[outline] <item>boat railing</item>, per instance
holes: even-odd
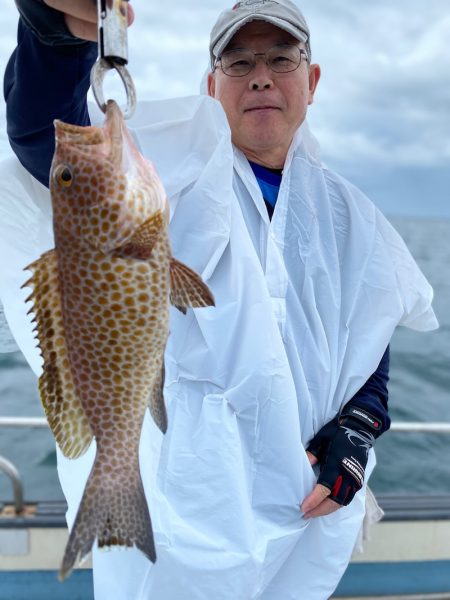
[[[422,422],[392,422],[390,430],[394,432],[420,433],[450,434],[450,423]],[[0,472],[3,472],[10,480],[13,488],[14,498],[14,506],[16,514],[20,514],[23,510],[24,506],[22,481],[18,470],[15,465],[5,458],[0,455]],[[0,427],[13,428],[49,428],[47,421],[44,417],[5,417],[0,417]]]
[[[1,456],[0,457],[0,472],[3,472],[10,480],[12,484],[14,497],[14,504],[15,512],[17,515],[21,513],[24,507],[23,496],[23,487],[21,478],[19,472],[12,462]]]
[[[398,432],[425,433],[441,433],[446,434],[450,433],[450,423],[426,422],[401,422],[397,421],[391,423],[390,431]],[[49,427],[45,417],[0,417],[0,427],[14,427],[45,428]]]

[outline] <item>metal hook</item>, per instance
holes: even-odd
[[[134,113],[136,106],[136,93],[134,83],[128,71],[125,66],[110,61],[104,58],[99,58],[91,69],[91,85],[93,93],[98,105],[103,112],[106,112],[106,104],[103,92],[103,84],[104,78],[107,72],[113,69],[117,71],[123,83],[126,92],[127,100],[126,106],[123,110],[124,119],[129,119]]]
[[[116,69],[124,85],[127,97],[127,104],[123,112],[124,118],[129,119],[135,111],[136,103],[136,93],[133,81],[126,67],[128,60],[127,30],[128,26],[127,11],[127,4],[121,0],[97,0],[98,14],[98,29],[99,57],[91,71],[91,84],[94,96],[101,110],[105,113],[106,107],[103,92],[103,83],[105,75],[109,70]]]

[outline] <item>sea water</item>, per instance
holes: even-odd
[[[450,220],[391,219],[435,290],[434,308],[440,323],[440,330],[421,333],[398,327],[391,344],[390,395],[390,413],[393,421],[417,421],[450,422]],[[378,464],[371,479],[371,486],[375,493],[417,493],[430,494],[447,493],[450,488],[450,434],[408,433],[387,432],[376,443]],[[57,478],[55,446],[52,435],[48,429],[0,429],[0,454],[14,463],[22,475],[26,500],[63,499]],[[36,378],[18,351],[0,355],[0,416],[43,416],[37,390]],[[12,496],[9,480],[0,473],[0,500],[10,500]]]

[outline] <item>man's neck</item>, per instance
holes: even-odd
[[[266,172],[275,174],[281,177],[283,173],[283,169],[281,168],[274,168],[261,165],[252,161],[249,161],[249,163],[252,168],[255,172]]]
[[[286,159],[287,153],[285,149],[262,151],[256,152],[246,148],[238,147],[241,150],[248,160],[261,166],[271,169],[283,170]]]

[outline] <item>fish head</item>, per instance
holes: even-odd
[[[108,101],[106,111],[106,120],[102,127],[91,126],[83,127],[69,124],[55,120],[55,150],[50,175],[50,188],[52,199],[55,238],[57,242],[63,237],[80,244],[88,244],[107,253],[126,243],[141,224],[159,210],[167,215],[167,201],[162,184],[152,164],[141,155],[125,124],[121,110],[114,101]]]

